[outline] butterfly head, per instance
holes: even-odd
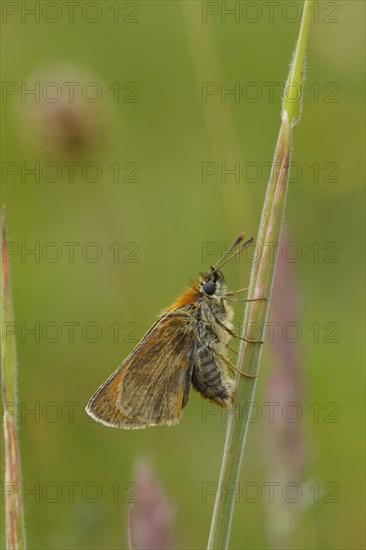
[[[226,284],[223,276],[221,272],[212,268],[211,268],[209,272],[204,274],[200,274],[200,292],[204,295],[210,297],[217,297],[222,295],[226,290]]]
[[[226,263],[230,261],[238,255],[249,245],[253,242],[254,238],[247,239],[244,243],[243,241],[245,236],[242,232],[235,241],[214,265],[210,267],[210,270],[206,273],[200,274],[199,287],[199,291],[202,297],[214,299],[212,298],[220,299],[227,291],[225,280],[220,270]]]

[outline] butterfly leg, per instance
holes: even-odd
[[[245,373],[233,365],[225,356],[211,348],[209,348],[212,352],[215,355],[223,361],[232,371],[240,373],[242,376],[253,379],[257,377],[257,375],[253,375],[246,373]]]
[[[223,299],[227,301],[234,302],[250,302],[261,301],[265,301],[268,299],[264,298],[247,299],[243,299],[229,298],[224,297]]]
[[[227,332],[232,336],[239,339],[249,343],[256,343],[263,344],[264,342],[265,341],[250,340],[252,339],[245,338],[237,334],[232,330],[230,329],[223,323],[218,319],[215,316],[215,320],[217,323],[219,325]]]
[[[232,296],[239,293],[244,292],[249,290],[249,287],[245,287],[247,288],[238,289],[240,290],[230,291],[225,294],[225,296]]]
[[[228,349],[236,353],[237,355],[239,352],[237,350],[228,344],[227,343],[225,344]]]

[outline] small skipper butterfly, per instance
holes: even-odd
[[[139,429],[151,426],[177,424],[181,418],[183,409],[187,405],[191,384],[202,396],[223,407],[229,407],[232,403],[235,391],[233,382],[228,375],[228,369],[250,376],[237,369],[228,358],[228,349],[235,350],[228,345],[232,336],[243,340],[250,341],[235,334],[232,326],[233,310],[228,302],[245,301],[232,298],[235,294],[248,290],[247,288],[228,292],[224,278],[220,270],[222,266],[236,256],[255,239],[251,238],[242,243],[245,234],[241,234],[215,265],[205,274],[201,274],[199,280],[192,283],[158,319],[130,354],[111,376],[99,388],[90,400],[86,408],[87,413],[94,419],[108,426],[130,429]]]

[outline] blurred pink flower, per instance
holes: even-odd
[[[171,536],[171,529],[175,516],[175,509],[165,494],[160,484],[156,481],[153,470],[152,464],[146,460],[140,460],[137,464],[135,471],[135,479],[138,486],[138,491],[139,503],[130,507],[128,521],[128,537],[130,550],[171,550],[173,547]]]
[[[274,338],[269,344],[268,349],[273,366],[266,390],[267,400],[272,403],[281,403],[273,408],[274,414],[273,422],[268,427],[269,435],[278,467],[285,468],[289,480],[295,481],[301,478],[303,468],[307,460],[306,447],[300,418],[296,422],[291,421],[303,407],[304,389],[303,374],[301,370],[302,357],[300,340],[291,342],[290,337],[296,339],[296,332],[300,326],[301,295],[295,281],[295,265],[285,257],[286,245],[290,240],[284,228],[281,237],[277,266],[273,290],[269,321],[274,323]],[[287,332],[283,327],[290,327]],[[294,328],[291,334],[291,324]]]
[[[265,427],[265,462],[269,479],[280,484],[281,489],[287,486],[301,487],[306,477],[306,467],[309,461],[309,447],[303,430],[302,417],[304,406],[304,373],[302,372],[303,356],[301,348],[301,333],[300,313],[302,301],[300,292],[296,284],[294,264],[286,256],[285,252],[290,249],[285,245],[289,242],[288,234],[283,229],[280,242],[277,267],[272,295],[271,309],[268,320],[274,324],[273,334],[269,344],[269,356],[272,363],[272,369],[265,392],[265,400],[272,404],[273,417],[269,419]],[[293,537],[303,511],[310,504],[304,497],[295,503],[288,503],[280,490],[273,502],[267,505],[267,528],[270,548],[293,548]]]

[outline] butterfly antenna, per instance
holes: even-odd
[[[213,272],[214,271],[218,268],[217,267],[232,250],[244,239],[245,235],[244,233],[241,233],[233,243],[228,249],[214,265],[210,268]]]
[[[252,236],[251,238],[245,241],[232,255],[225,259],[224,259],[227,255],[242,239],[242,238],[238,241],[239,237],[235,242],[222,257],[211,269],[211,270],[216,271],[235,257],[242,252],[242,250],[246,248],[248,246],[255,240]]]

